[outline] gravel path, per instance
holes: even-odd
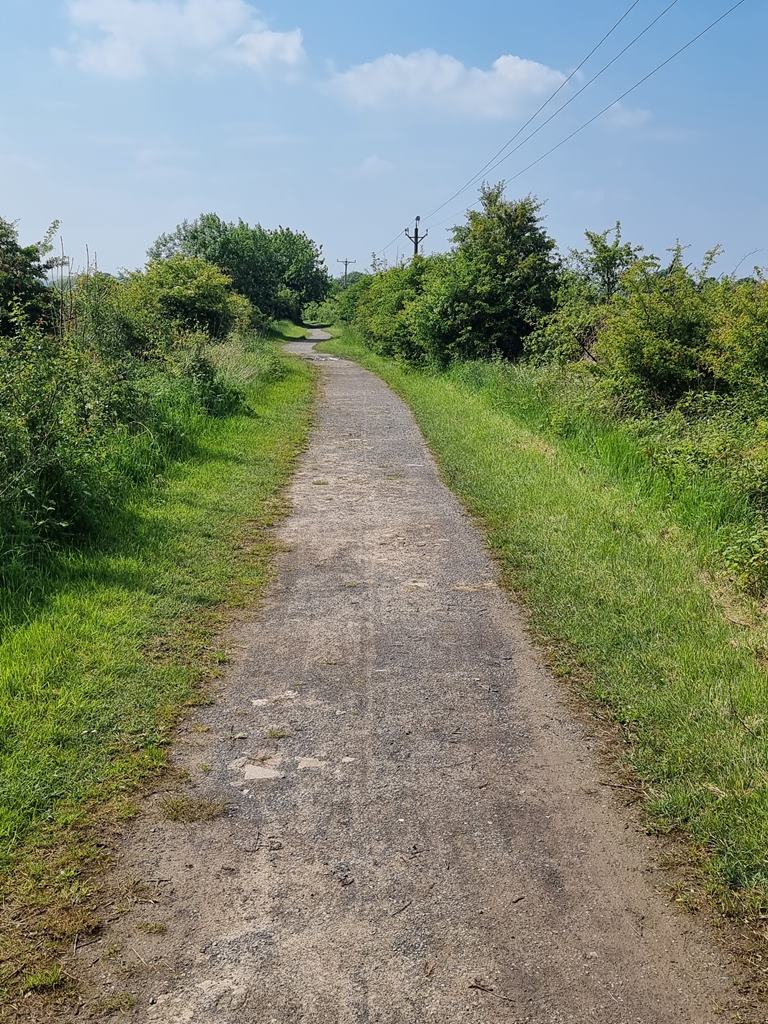
[[[130,832],[119,866],[120,877],[138,879],[143,898],[80,957],[102,998],[127,993],[136,998],[133,1019],[159,1024],[453,1024],[459,1022],[554,1024],[699,1024],[721,1020],[714,1007],[733,1005],[728,963],[691,917],[675,911],[663,894],[652,852],[597,766],[597,741],[566,705],[561,686],[548,675],[526,637],[521,617],[501,588],[479,532],[443,485],[409,411],[378,379],[351,363],[312,355],[310,344],[296,342],[287,349],[316,359],[323,381],[314,434],[289,491],[293,512],[280,528],[278,572],[263,610],[236,631],[237,654],[216,705],[202,711],[179,739],[177,763],[190,772],[189,795],[228,803],[228,813],[208,821],[174,825],[164,820],[158,796]]]

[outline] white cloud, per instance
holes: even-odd
[[[512,55],[503,55],[487,70],[467,66],[453,56],[440,54],[433,50],[424,50],[406,55],[389,54],[332,76],[330,88],[361,108],[397,108],[405,106],[426,106],[466,115],[493,118],[513,117],[528,109],[533,101],[544,97],[564,81],[565,77],[561,72],[542,64]]]
[[[136,77],[156,68],[167,69],[187,65],[193,68],[217,62],[238,64],[257,70],[279,67],[296,67],[305,57],[302,34],[298,29],[282,32],[269,29],[246,0],[69,0],[69,16],[76,32],[71,55],[82,70],[120,77]]]
[[[652,112],[646,109],[636,109],[628,108],[620,103],[616,103],[611,107],[606,116],[607,123],[612,127],[622,129],[630,129],[642,127],[648,124],[653,118]]]

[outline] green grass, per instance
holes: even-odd
[[[15,594],[2,619],[11,624],[0,633],[0,864],[43,825],[67,819],[78,805],[105,784],[122,784],[160,763],[174,712],[217,658],[216,637],[210,625],[221,605],[257,597],[268,573],[267,542],[262,530],[275,517],[278,493],[307,431],[311,390],[310,372],[299,360],[283,361],[284,370],[265,382],[258,377],[248,383],[248,409],[242,414],[207,421],[191,457],[171,468],[164,483],[116,517],[97,547],[54,552],[26,594]],[[243,367],[262,357],[241,353]]]
[[[116,510],[93,545],[52,550],[23,587],[0,593],[0,1017],[25,992],[27,1012],[49,1013],[47,989],[66,1003],[71,981],[59,988],[61,952],[99,927],[99,881],[112,828],[136,812],[130,794],[165,765],[172,728],[185,707],[208,699],[203,688],[227,660],[219,639],[228,608],[253,606],[263,591],[270,573],[271,547],[267,528],[283,510],[281,490],[310,429],[313,376],[308,364],[281,355],[273,344],[247,345],[231,342],[216,349],[220,369],[245,392],[246,403],[238,413],[220,418],[198,418],[187,456],[167,469],[164,478],[139,493],[126,510]],[[178,799],[165,809],[172,820],[200,820],[222,810]]]
[[[724,908],[749,912],[768,911],[768,676],[754,647],[762,648],[763,636],[728,620],[728,596],[717,592],[707,571],[715,548],[713,536],[729,515],[729,497],[712,493],[706,481],[673,491],[618,427],[598,422],[569,438],[545,429],[535,403],[499,384],[500,369],[476,375],[461,367],[446,373],[414,370],[374,355],[346,333],[322,349],[357,360],[387,381],[410,405],[450,485],[482,523],[508,583],[523,595],[531,610],[534,631],[548,642],[555,662],[565,672],[578,668],[592,697],[606,706],[626,730],[628,761],[643,785],[650,824],[661,830],[681,830],[699,851],[711,892]]]
[[[306,338],[307,334],[307,330],[299,326],[288,320],[279,320],[274,322],[273,329],[275,337],[284,340],[302,340]]]

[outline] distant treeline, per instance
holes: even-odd
[[[189,448],[203,416],[225,412],[240,402],[236,386],[217,367],[213,348],[236,331],[246,344],[274,318],[297,315],[307,303],[324,299],[330,284],[320,249],[303,233],[227,223],[210,213],[161,237],[152,248],[145,269],[116,276],[89,269],[72,275],[66,261],[51,256],[53,231],[38,245],[21,245],[15,224],[0,218],[0,578],[6,581],[49,543],[65,536],[89,536],[134,487],[155,475],[167,461]]]
[[[566,425],[581,415],[618,418],[635,432],[656,464],[680,484],[701,472],[719,479],[730,496],[731,520],[722,522],[722,549],[729,566],[746,589],[762,594],[768,591],[768,404],[768,282],[757,269],[751,276],[714,275],[718,248],[708,253],[700,267],[690,265],[679,243],[664,260],[622,239],[620,224],[607,231],[586,233],[586,248],[562,255],[543,224],[540,203],[532,196],[514,202],[504,198],[502,185],[483,188],[479,210],[469,212],[465,223],[454,229],[452,251],[389,268],[375,265],[371,274],[356,275],[345,289],[339,283],[321,315],[350,324],[374,351],[415,364],[443,367],[457,361],[498,360],[511,371],[522,362],[541,369],[529,379],[553,395],[551,416]]]

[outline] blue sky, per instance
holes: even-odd
[[[346,255],[363,265],[418,213],[425,215],[472,175],[572,70],[629,4],[629,0],[541,0],[534,4],[512,0],[360,0],[355,4],[321,4],[313,0],[116,0],[0,0],[0,215],[19,221],[22,238],[33,240],[58,218],[67,251],[84,262],[86,244],[104,269],[138,266],[156,235],[203,211],[305,229],[324,245],[329,264]],[[722,269],[731,269],[749,250],[763,250],[746,262],[768,264],[768,141],[766,133],[768,6],[763,0],[747,0],[733,15],[614,111],[510,185],[511,194],[534,193],[546,202],[547,225],[563,249],[579,243],[584,228],[602,229],[621,218],[626,237],[658,253],[681,238],[696,258],[715,242],[726,246]],[[602,78],[493,175],[515,173],[612,100],[729,6],[729,0],[678,0],[672,10]],[[641,0],[620,28],[558,98],[561,103],[665,7],[670,0]],[[456,221],[474,196],[468,192],[432,223],[427,252],[446,245],[445,218]]]

